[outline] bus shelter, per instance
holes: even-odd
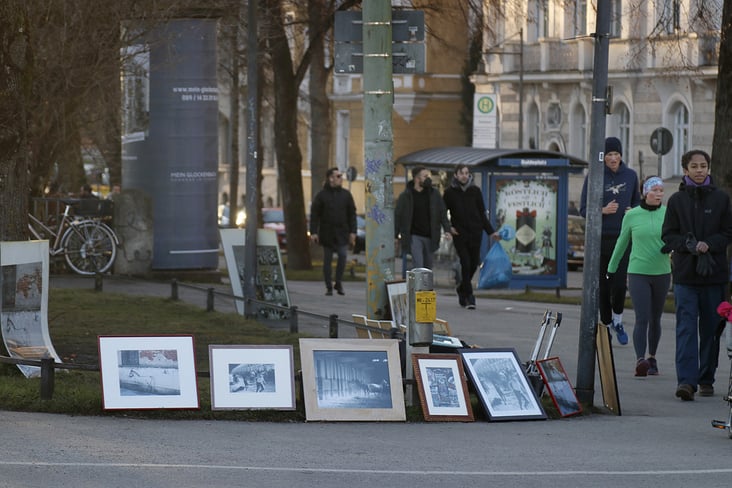
[[[496,149],[465,147],[441,147],[421,150],[399,157],[394,163],[404,165],[409,180],[411,168],[421,165],[437,175],[443,190],[451,183],[457,164],[466,164],[474,176],[474,183],[482,190],[492,226],[511,238],[499,241],[511,259],[513,273],[509,288],[540,287],[565,288],[567,284],[568,191],[570,174],[581,174],[587,166],[587,162],[573,156],[551,151],[528,149]],[[484,233],[481,248],[481,258],[488,250],[488,238]]]

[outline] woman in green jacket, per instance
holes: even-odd
[[[661,319],[670,283],[671,269],[669,256],[661,252],[664,243],[660,237],[666,209],[662,203],[664,192],[663,180],[656,176],[646,178],[642,186],[642,198],[641,205],[628,211],[623,218],[621,231],[608,266],[608,276],[611,280],[627,247],[632,243],[628,268],[628,287],[635,314],[635,324],[633,334],[633,343],[637,358],[635,376],[659,375],[655,357],[661,334]]]

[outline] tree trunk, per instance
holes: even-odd
[[[309,18],[310,47],[312,54],[310,68],[310,81],[309,85],[310,93],[311,125],[310,137],[311,143],[311,159],[310,163],[311,175],[311,200],[322,187],[326,171],[332,166],[330,156],[331,132],[330,101],[327,94],[327,83],[330,70],[325,67],[325,60],[323,46],[323,36],[317,33],[323,23],[323,18],[326,14],[326,7],[323,0],[310,0],[308,4]]]
[[[715,126],[712,151],[712,169],[716,186],[725,190],[728,194],[732,194],[732,163],[730,163],[728,155],[732,152],[732,140],[730,136],[732,130],[732,1],[726,0],[724,4],[721,25],[721,36],[719,54],[715,111]]]
[[[306,225],[301,171],[302,165],[302,157],[297,136],[297,117],[298,85],[294,76],[292,58],[283,23],[281,8],[278,1],[277,8],[270,10],[271,14],[268,20],[271,29],[270,46],[274,76],[275,108],[275,144],[278,166],[278,183],[282,191],[282,203],[285,219],[288,255],[287,264],[290,269],[299,270],[312,268]]]

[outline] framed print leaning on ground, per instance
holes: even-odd
[[[104,409],[170,409],[199,408],[193,344],[193,335],[170,335],[168,336],[99,336],[98,341]]]
[[[474,421],[465,375],[460,357],[454,354],[412,354],[412,362],[425,421]]]
[[[408,308],[407,285],[405,280],[398,280],[396,281],[386,282],[387,293],[391,314],[391,318],[397,328],[401,325],[406,326],[408,321]]]
[[[212,410],[261,409],[295,410],[295,399],[293,365],[293,347],[289,345],[209,345],[211,396]]]
[[[471,381],[472,381],[490,420],[494,421],[511,420],[546,419],[546,415],[520,364],[515,349],[508,348],[504,349],[464,349],[459,351]]]
[[[553,402],[562,417],[566,417],[578,414],[582,412],[582,410],[573,388],[558,356],[537,361],[537,366]]]
[[[398,341],[394,339],[299,339],[302,370],[302,380],[307,421],[405,421],[406,417]]]

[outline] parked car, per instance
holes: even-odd
[[[585,230],[585,219],[580,216],[568,215],[568,238],[567,257],[568,269],[574,271],[583,266],[584,258]]]
[[[228,204],[226,205],[219,205],[218,210],[218,226],[221,228],[228,228],[230,223],[230,208]],[[237,212],[236,226],[240,228],[244,227],[246,219],[246,213],[244,209],[240,208]]]
[[[283,208],[262,208],[262,228],[271,229],[276,232],[279,246],[281,250],[285,251],[287,247],[286,230]]]

